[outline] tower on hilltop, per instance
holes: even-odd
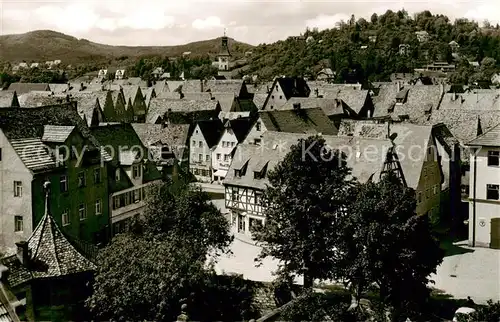
[[[229,61],[231,57],[228,46],[228,38],[226,35],[226,30],[224,30],[224,35],[221,39],[221,47],[220,51],[218,55],[218,67],[219,71],[229,71]]]

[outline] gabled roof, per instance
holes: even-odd
[[[285,97],[287,100],[293,97],[308,97],[310,93],[310,89],[307,83],[303,78],[297,77],[292,78],[286,77],[281,78],[277,78],[274,82],[273,87],[278,83],[283,92]]]
[[[468,143],[467,145],[472,146],[481,146],[500,147],[500,122],[499,124],[493,127]]]
[[[170,99],[155,98],[151,100],[149,109],[146,118],[146,123],[154,123],[158,117],[162,117],[168,112],[175,112],[188,113],[202,111],[214,111],[220,108],[220,104],[216,101],[212,100],[192,100],[178,99],[180,100]]]
[[[68,138],[71,134],[75,128],[75,126],[65,126],[49,125],[45,125],[44,128],[42,139],[43,142],[60,143],[64,143]]]
[[[260,111],[259,116],[268,131],[296,133],[321,133],[325,135],[337,135],[337,130],[334,124],[322,110],[321,108],[310,108],[308,109],[287,110],[265,111]]]
[[[157,143],[160,143],[169,147],[173,151],[176,158],[181,161],[184,156],[184,151],[187,146],[190,126],[187,124],[170,124],[166,125],[142,123],[133,123],[131,124],[144,146],[148,147]]]
[[[220,103],[221,109],[224,112],[230,112],[235,102],[237,96],[235,94],[231,93],[211,93],[214,98]]]
[[[294,97],[289,100],[282,106],[278,107],[279,110],[293,110],[295,104],[300,104],[300,108],[308,109],[311,108],[321,108],[327,116],[338,115],[344,114],[344,110],[342,105],[337,98],[325,98],[309,97],[305,98],[301,97]]]
[[[0,90],[0,108],[7,107],[15,107],[15,99],[17,96],[17,94],[15,90]]]
[[[306,139],[311,135],[307,134],[276,132],[267,131],[262,136],[262,141],[261,145],[249,144],[239,144],[234,154],[233,160],[225,178],[224,184],[250,187],[264,190],[268,182],[267,178],[261,179],[255,179],[253,172],[257,171],[267,164],[267,171],[273,170],[278,163],[282,161],[290,150],[291,146],[299,143],[299,139]],[[347,165],[352,168],[352,176],[357,178],[361,182],[365,182],[371,179],[377,181],[383,169],[388,150],[393,146],[389,140],[383,140],[367,138],[344,137],[324,135],[322,137],[330,148],[339,149],[347,155]],[[246,164],[247,170],[241,177],[235,177],[234,170],[242,167]],[[358,154],[357,151],[363,151],[369,148],[378,152],[375,154],[362,153]]]
[[[355,137],[371,138],[376,139],[385,139],[390,135],[396,133],[397,135],[393,142],[395,143],[398,153],[402,154],[399,159],[407,185],[412,188],[417,188],[425,159],[428,144],[432,134],[432,126],[428,125],[417,125],[406,123],[385,124],[381,124],[369,121],[342,120],[339,130],[339,135],[351,135]],[[417,150],[415,147],[419,147]]]
[[[255,93],[253,96],[253,101],[259,110],[262,109],[265,103],[268,96],[268,94],[266,93]]]
[[[203,82],[203,92],[209,91],[213,93],[218,93],[233,94],[238,97],[246,89],[246,85],[243,80],[207,80]]]
[[[130,99],[131,104],[135,104],[135,99],[138,92],[141,93],[142,93],[139,86],[137,85],[123,85],[122,88],[123,94],[126,102],[128,103]]]
[[[249,118],[239,118],[235,119],[226,121],[225,127],[227,127],[231,129],[235,135],[239,143],[243,142],[251,128],[253,124],[252,120]]]
[[[211,148],[216,145],[219,141],[221,137],[224,130],[224,126],[220,119],[212,119],[214,120],[197,121],[197,125],[202,133],[209,148]]]
[[[76,102],[77,110],[78,114],[84,119],[86,120],[88,126],[90,126],[95,109],[105,105],[106,101],[107,91],[101,91],[93,93],[85,92],[81,92],[72,94],[70,99]]]
[[[55,93],[64,93],[69,91],[70,87],[71,86],[68,83],[64,84],[49,84],[49,90]]]
[[[8,89],[11,90],[15,90],[18,95],[30,92],[31,91],[50,91],[50,88],[48,83],[21,83],[19,82],[10,84]]]
[[[28,108],[44,106],[51,105],[59,104],[67,102],[67,97],[63,94],[54,95],[54,93],[47,91],[42,92],[38,91],[34,91],[25,93],[18,96],[18,99],[20,107],[24,107]]]
[[[446,93],[443,98],[439,109],[451,109],[474,110],[493,110],[500,111],[500,91],[497,89],[469,89],[462,93]]]
[[[331,90],[333,91],[328,90],[324,91],[323,97],[333,99],[339,99],[343,101],[346,105],[356,113],[360,113],[366,102],[369,98],[369,90],[364,90],[348,88],[340,88],[342,89]]]
[[[44,144],[40,138],[25,138],[21,139],[14,139],[10,140],[11,145],[25,166],[29,169],[35,172],[40,171],[51,169],[56,167],[55,160],[54,156],[50,153],[48,147]]]

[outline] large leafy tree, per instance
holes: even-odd
[[[444,254],[434,236],[427,216],[418,216],[415,211],[416,205],[414,189],[405,187],[397,177],[392,174],[387,174],[377,183],[369,182],[357,186],[353,191],[352,202],[347,213],[343,218],[341,231],[343,236],[338,246],[342,254],[342,258],[339,262],[342,272],[338,273],[349,283],[352,292],[356,299],[372,285],[377,285],[382,302],[388,305],[392,308],[394,318],[398,317],[400,313],[420,310],[428,297],[427,286],[429,282],[429,275],[435,272],[437,266],[441,263]]]
[[[209,289],[213,291],[219,285],[213,272],[206,264],[207,256],[215,251],[226,251],[232,240],[229,231],[229,225],[218,209],[211,204],[207,195],[198,189],[185,186],[172,190],[170,184],[163,184],[150,188],[145,218],[134,223],[130,232],[116,236],[112,241],[98,256],[98,266],[93,295],[87,300],[87,305],[99,320],[173,320],[180,309],[179,301],[200,298],[197,294],[202,294]],[[200,302],[190,308],[199,310]]]
[[[336,253],[335,248],[340,227],[340,223],[337,219],[338,213],[344,209],[352,182],[348,178],[350,171],[346,164],[345,156],[338,151],[329,149],[321,137],[309,137],[293,146],[282,162],[277,165],[268,175],[269,185],[262,196],[266,219],[264,227],[258,227],[254,233],[254,237],[262,247],[261,258],[271,256],[281,261],[279,275],[286,278],[293,276],[300,275],[304,276],[304,286],[308,288],[312,287],[314,279],[326,279],[333,278],[333,274],[336,263]]]

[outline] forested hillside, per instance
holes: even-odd
[[[389,10],[383,15],[372,14],[370,21],[352,16],[349,21],[337,23],[337,28],[322,31],[314,30],[306,30],[302,39],[292,38],[271,44],[262,44],[253,49],[253,56],[250,63],[249,74],[257,74],[262,79],[271,79],[278,75],[296,76],[313,75],[323,67],[331,67],[337,74],[336,82],[373,80],[374,81],[387,80],[392,72],[409,72],[434,61],[455,61],[457,72],[451,78],[454,83],[463,83],[490,78],[500,60],[500,26],[491,26],[487,23],[481,28],[476,22],[465,19],[450,21],[448,17],[426,11],[411,16],[404,10],[394,12]],[[418,42],[416,31],[426,31],[430,36],[428,42]],[[481,63],[484,59],[485,66],[480,70],[473,70],[468,61],[476,61]],[[407,55],[398,54],[400,44],[410,44],[410,49]],[[453,56],[449,42],[456,41],[460,46]],[[311,35],[314,39],[305,41]]]

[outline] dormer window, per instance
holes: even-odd
[[[132,170],[133,178],[136,179],[140,177],[141,175],[141,165],[134,165],[132,168]]]
[[[406,103],[407,98],[409,89],[404,89],[397,93],[396,98],[396,103],[398,104],[402,104]]]
[[[261,123],[259,120],[256,124],[256,131],[261,131]]]
[[[254,171],[254,179],[263,179],[265,176],[265,172],[261,171]]]
[[[246,161],[241,167],[240,169],[234,169],[235,177],[241,177],[245,175],[248,163],[248,161]]]

